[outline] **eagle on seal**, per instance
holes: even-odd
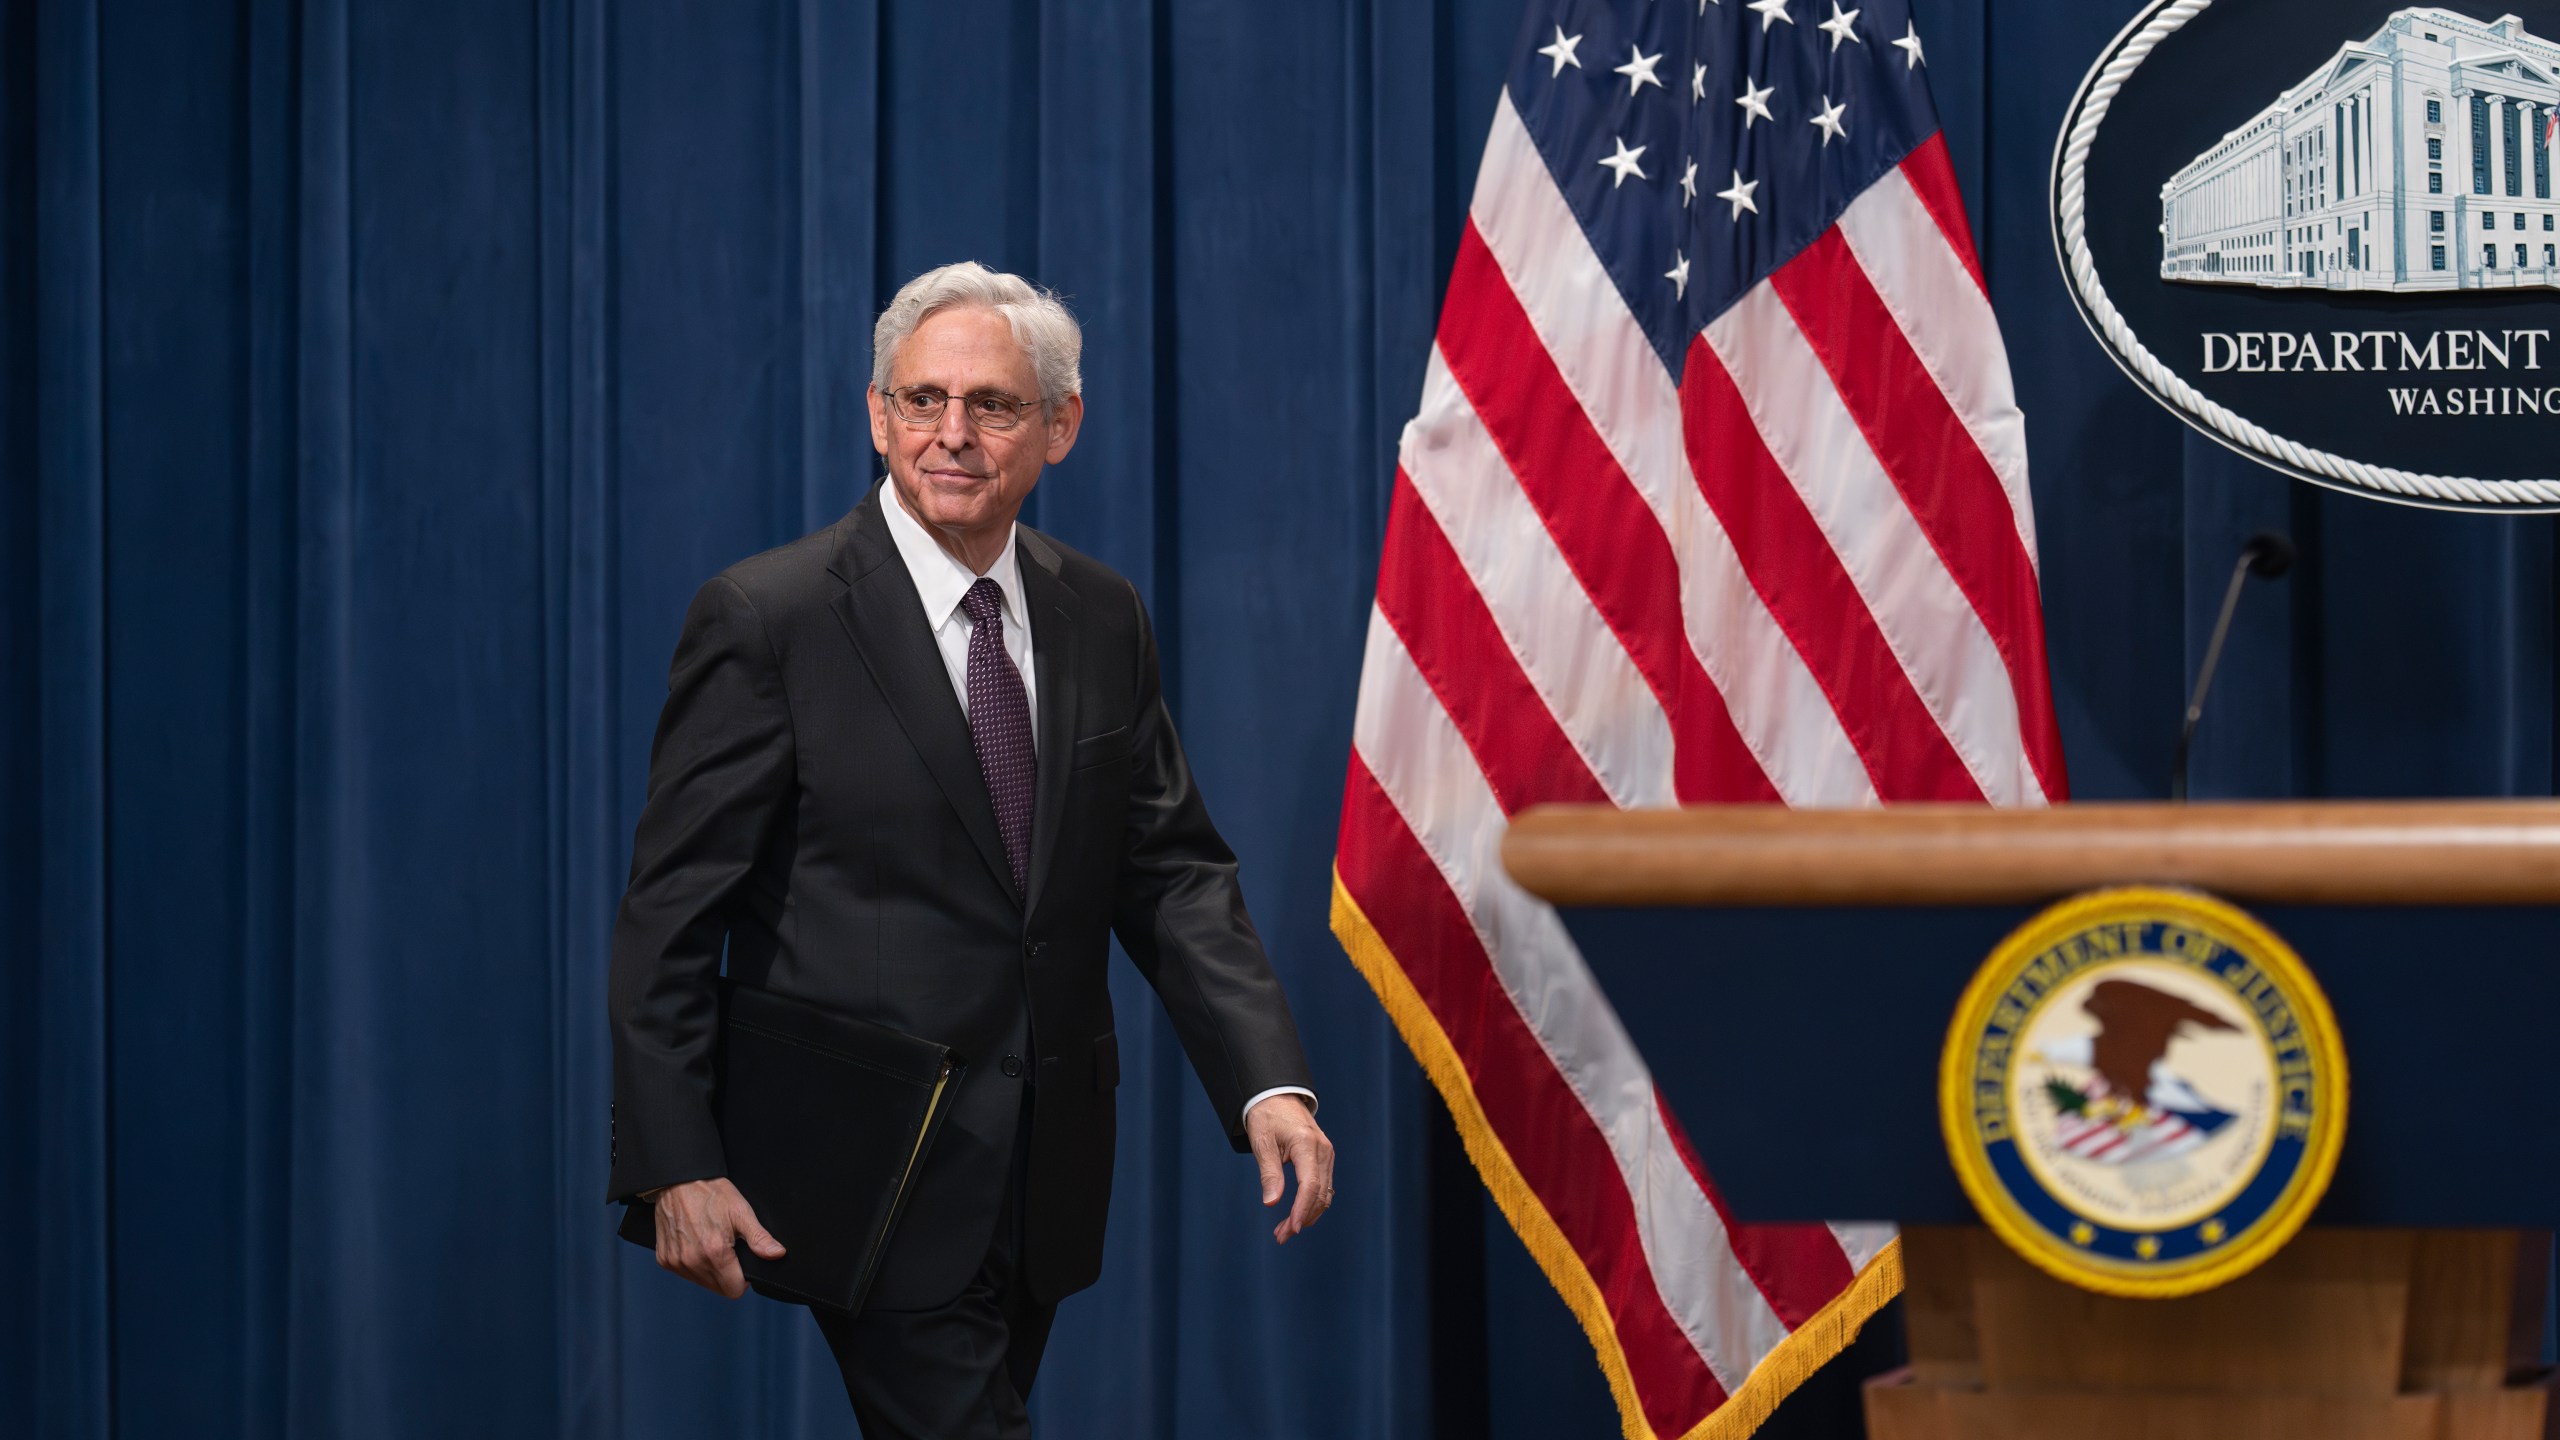
[[[2097,982],[2081,1008],[2101,1026],[2092,1043],[2091,1065],[2113,1094],[2139,1100],[2151,1090],[2153,1069],[2182,1027],[2191,1025],[2205,1031],[2235,1031],[2240,1027],[2180,997],[2132,981],[2110,979]]]

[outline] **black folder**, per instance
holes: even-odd
[[[966,1067],[947,1047],[804,1002],[723,979],[714,1098],[730,1179],[788,1253],[778,1261],[763,1260],[741,1243],[736,1250],[746,1277],[758,1293],[789,1302],[856,1312]],[[636,1244],[655,1249],[654,1206],[632,1203],[618,1233]]]

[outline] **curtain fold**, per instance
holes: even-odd
[[[33,1414],[101,1434],[115,1415],[111,1247],[103,1220],[113,1201],[108,881],[112,838],[108,814],[107,517],[104,502],[101,38],[96,16],[83,6],[59,2],[12,13],[7,27],[11,177],[24,201],[25,222],[10,225],[10,472],[10,503],[17,561],[12,608],[11,676],[34,684],[11,709],[11,869],[21,939],[42,962],[13,964],[10,1079],[24,1098],[9,1174],[40,1235],[11,1324],[13,1385]]]
[[[1405,1434],[1427,1425],[1427,1335],[1410,1232],[1422,1094],[1323,931],[1320,868],[1394,420],[1418,365],[1432,310],[1433,151],[1364,175],[1372,105],[1429,106],[1438,92],[1372,68],[1364,5],[1293,23],[1145,0],[904,7],[783,0],[737,8],[567,0],[426,7],[255,0],[234,7],[9,0],[0,27],[8,591],[7,892],[29,940],[0,991],[0,1082],[29,1121],[0,1142],[0,1176],[32,1200],[41,1258],[0,1310],[0,1429],[69,1435],[849,1435],[851,1423],[826,1351],[797,1310],[692,1294],[612,1238],[604,1204],[604,952],[683,599],[715,569],[840,515],[875,473],[862,398],[876,309],[916,269],[973,256],[1065,290],[1089,326],[1093,424],[1035,501],[1033,519],[1129,572],[1163,619],[1171,694],[1309,1032],[1346,1167],[1338,1214],[1284,1256],[1143,985],[1117,977],[1130,1070],[1110,1275],[1067,1311],[1039,1397],[1045,1434]],[[1329,397],[1309,424],[1301,371]]]

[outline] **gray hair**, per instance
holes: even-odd
[[[992,270],[973,261],[961,261],[923,272],[900,289],[875,323],[872,385],[884,391],[890,387],[892,362],[897,349],[931,316],[947,309],[976,308],[991,310],[1006,318],[1015,339],[1031,359],[1043,402],[1052,403],[1081,393],[1081,329],[1058,295],[1018,276]]]

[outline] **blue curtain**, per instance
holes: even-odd
[[[1130,573],[1159,615],[1176,711],[1301,1015],[1345,1170],[1336,1214],[1282,1253],[1141,985],[1120,996],[1129,1065],[1109,1276],[1066,1309],[1035,1403],[1054,1436],[1358,1436],[1615,1434],[1589,1352],[1497,1221],[1477,1240],[1434,1181],[1432,1102],[1323,926],[1330,845],[1383,500],[1520,7],[1517,0],[997,0],[897,5],[840,0],[0,1],[0,871],[12,941],[0,970],[0,1181],[20,1259],[0,1294],[0,1432],[73,1436],[845,1436],[850,1419],[805,1317],[688,1292],[607,1235],[601,970],[667,657],[686,595],[720,565],[832,519],[873,472],[861,410],[870,317],[905,276],[963,256],[1030,273],[1067,292],[1088,326],[1091,422],[1029,518]],[[2133,1],[1948,0],[1920,17],[1932,72],[2012,350],[2033,453],[2056,688],[2079,795],[2160,795],[2185,681],[2241,537],[2284,525],[2306,554],[2294,578],[2251,597],[2196,757],[2198,794],[2547,793],[2551,783],[2552,525],[2436,515],[2299,487],[2196,439],[2126,384],[2083,332],[2060,287],[2044,219],[2045,170],[2063,104]]]

